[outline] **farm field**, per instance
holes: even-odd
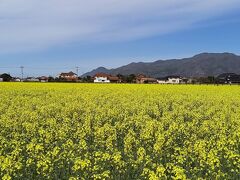
[[[180,85],[95,84],[19,83],[0,83],[0,179],[7,179],[149,179],[240,179],[240,86]]]

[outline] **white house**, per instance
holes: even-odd
[[[109,76],[108,74],[102,73],[97,73],[94,77],[94,83],[110,83]]]
[[[158,78],[157,83],[162,84],[167,84],[169,82],[165,79],[159,79]]]
[[[3,82],[3,78],[0,78],[0,82]]]
[[[168,82],[171,84],[177,84],[181,83],[182,79],[181,77],[177,76],[170,76],[172,77],[168,77]]]
[[[159,79],[156,81],[160,84],[180,84],[182,81],[182,77],[178,76],[167,76],[167,77]]]

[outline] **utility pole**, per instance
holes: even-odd
[[[24,67],[22,66],[20,67],[21,71],[21,81],[23,81],[24,73],[23,69],[24,71]]]
[[[77,65],[76,69],[77,79],[79,76],[79,67]]]

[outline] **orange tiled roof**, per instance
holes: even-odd
[[[95,77],[109,77],[111,75],[104,73],[98,73],[93,76]]]
[[[68,73],[61,73],[60,76],[74,76],[78,74],[76,74],[71,71]]]

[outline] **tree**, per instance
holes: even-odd
[[[50,82],[55,82],[55,81],[54,77],[50,76],[48,78],[49,83]]]
[[[202,77],[198,78],[198,82],[201,84],[211,84],[215,83],[215,77],[213,76],[209,76],[207,77]]]
[[[208,76],[208,81],[210,84],[214,84],[215,82],[215,77],[213,76]]]
[[[91,76],[87,76],[82,78],[82,82],[89,83],[93,82],[92,77]]]
[[[136,80],[136,75],[135,74],[131,74],[127,76],[126,79],[127,83],[134,83]]]
[[[10,74],[5,73],[1,75],[0,74],[0,78],[4,79],[3,80],[3,81],[7,82],[11,81],[12,77]]]
[[[124,75],[120,74],[117,74],[118,79],[119,77],[120,82],[125,82],[125,78],[126,79]]]

